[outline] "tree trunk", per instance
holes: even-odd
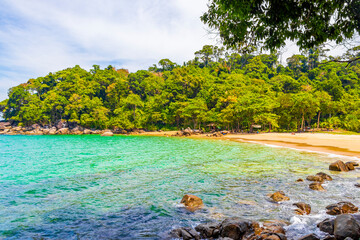
[[[319,110],[318,114],[317,125],[318,130],[319,128],[319,124],[321,112]]]
[[[269,134],[271,131],[271,123],[269,121]]]
[[[302,115],[301,127],[301,131],[303,131],[304,127],[304,123],[305,119],[304,120],[304,115]]]

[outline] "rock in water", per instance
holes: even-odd
[[[100,135],[103,136],[113,136],[114,135],[111,131],[107,131],[102,134]]]
[[[321,172],[320,172],[316,174],[316,176],[320,176],[323,180],[330,181],[332,181],[333,180],[331,176],[325,173]]]
[[[326,213],[330,215],[337,215],[349,213],[356,213],[358,212],[358,208],[353,204],[349,202],[340,202],[338,203],[329,205],[326,207],[327,211]]]
[[[360,237],[360,226],[358,222],[356,221],[354,217],[348,214],[345,214],[337,216],[334,222],[334,234],[336,239],[344,240],[345,238],[349,237],[353,239],[359,239]]]
[[[307,235],[302,237],[297,240],[320,240],[320,238],[315,234],[309,234]]]
[[[345,171],[345,172],[349,171],[348,167],[345,164],[345,163],[339,160],[335,162],[330,164],[329,166],[329,170],[334,171]]]
[[[200,235],[201,237],[206,239],[211,238],[218,238],[220,234],[220,225],[216,223],[207,223],[205,224],[201,224],[195,227],[195,230],[200,233]]]
[[[329,233],[329,234],[333,235],[334,231],[334,219],[331,220],[328,218],[326,219],[321,222],[317,224],[317,227],[323,232]]]
[[[299,208],[295,210],[295,213],[301,215],[309,215],[311,212],[311,207],[310,205],[303,202],[300,202],[292,204]]]
[[[311,183],[309,186],[310,189],[318,191],[327,191],[322,187],[321,183],[317,182],[313,182],[315,183]]]
[[[321,183],[325,181],[324,180],[321,176],[317,175],[311,175],[306,178],[308,181],[321,182]]]
[[[252,226],[252,222],[247,220],[245,220],[238,218],[229,218],[224,220],[221,224],[221,229],[220,233],[221,237],[225,238],[226,237],[233,239],[242,239],[242,238],[247,232],[251,230]]]
[[[176,238],[182,238],[184,240],[194,240],[192,239],[199,240],[200,238],[200,236],[194,229],[185,227],[183,228],[175,229],[171,231],[170,236]]]
[[[345,163],[345,164],[349,170],[355,170],[355,168],[353,164],[353,162],[349,162]]]
[[[289,201],[290,199],[289,197],[285,196],[285,193],[281,191],[279,191],[274,193],[269,197],[275,202],[285,201]]]
[[[194,211],[202,207],[203,207],[203,203],[202,199],[194,195],[187,194],[185,195],[184,195],[181,201],[182,205],[183,203],[187,209],[191,211]]]

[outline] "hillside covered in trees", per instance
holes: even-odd
[[[150,130],[183,128],[189,126],[197,129],[213,127],[238,131],[251,131],[254,124],[261,125],[263,130],[292,131],[308,128],[341,128],[352,131],[360,131],[360,62],[356,61],[350,64],[320,59],[322,49],[312,49],[301,55],[294,55],[287,59],[287,66],[279,65],[278,54],[265,54],[259,55],[225,52],[223,48],[207,45],[195,53],[196,58],[180,66],[164,58],[148,69],[130,73],[124,69],[116,69],[111,66],[101,70],[96,64],[89,72],[77,66],[36,78],[9,89],[8,99],[0,103],[0,109],[4,114],[5,119],[22,126],[26,126],[36,123],[50,126],[61,120],[88,128],[137,129],[141,128]],[[360,55],[355,51],[349,53],[356,57]]]

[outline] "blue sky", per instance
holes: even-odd
[[[11,87],[27,81],[28,79],[43,76],[50,72],[54,72],[77,64],[86,69],[90,69],[93,64],[98,64],[105,68],[110,64],[118,68],[126,68],[132,71],[146,69],[163,58],[168,58],[180,64],[193,58],[193,53],[206,44],[217,44],[212,36],[208,35],[205,27],[199,18],[207,8],[207,0],[101,0],[63,0],[59,1],[51,0],[0,0],[2,4],[0,11],[0,100],[7,98],[7,90]]]

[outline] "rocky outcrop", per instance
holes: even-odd
[[[309,234],[307,235],[306,235],[298,239],[299,240],[320,240],[320,238],[315,234]]]
[[[349,169],[347,165],[342,161],[338,160],[339,161],[334,162],[329,165],[329,170],[334,171],[342,171],[346,172],[350,170]]]
[[[190,240],[194,239],[196,240],[200,239],[200,236],[194,229],[190,228],[179,228],[171,231],[170,236],[173,238],[180,238],[184,240]]]
[[[63,128],[59,129],[56,133],[57,134],[65,135],[70,133],[69,128]]]
[[[195,227],[195,230],[200,233],[200,237],[205,239],[214,238],[218,238],[220,235],[220,227],[221,225],[217,223],[204,223],[206,224],[201,224]]]
[[[227,237],[233,239],[242,239],[243,236],[247,233],[249,233],[252,229],[253,231],[253,225],[252,221],[250,221],[238,218],[229,218],[224,220],[221,224],[220,231],[220,236],[224,238]]]
[[[312,182],[314,183],[309,184],[309,188],[313,190],[320,191],[326,191],[321,184],[322,183],[316,182]]]
[[[180,203],[184,204],[185,208],[191,211],[194,211],[198,209],[203,207],[203,203],[202,199],[194,195],[193,195],[188,194],[184,195]]]
[[[276,192],[271,195],[270,196],[270,197],[274,203],[275,202],[288,201],[291,199],[288,197],[287,197],[283,191],[280,191]]]
[[[300,202],[292,204],[297,207],[299,208],[297,209],[295,209],[295,213],[299,215],[309,215],[311,212],[311,207],[310,205],[303,202]]]
[[[110,131],[105,131],[105,132],[100,135],[103,136],[107,136],[105,137],[114,136],[114,134]]]
[[[330,219],[328,218],[326,219],[321,222],[317,224],[317,227],[323,232],[329,233],[329,234],[333,235],[334,229],[334,219]]]
[[[329,205],[326,207],[327,211],[326,213],[330,215],[337,215],[349,213],[356,213],[358,212],[358,208],[356,206],[349,202],[340,202],[338,203]]]
[[[348,214],[345,214],[338,216],[335,218],[334,225],[334,235],[337,240],[343,240],[348,237],[349,237],[355,240],[360,238],[360,226],[358,222],[356,221],[354,217]]]

